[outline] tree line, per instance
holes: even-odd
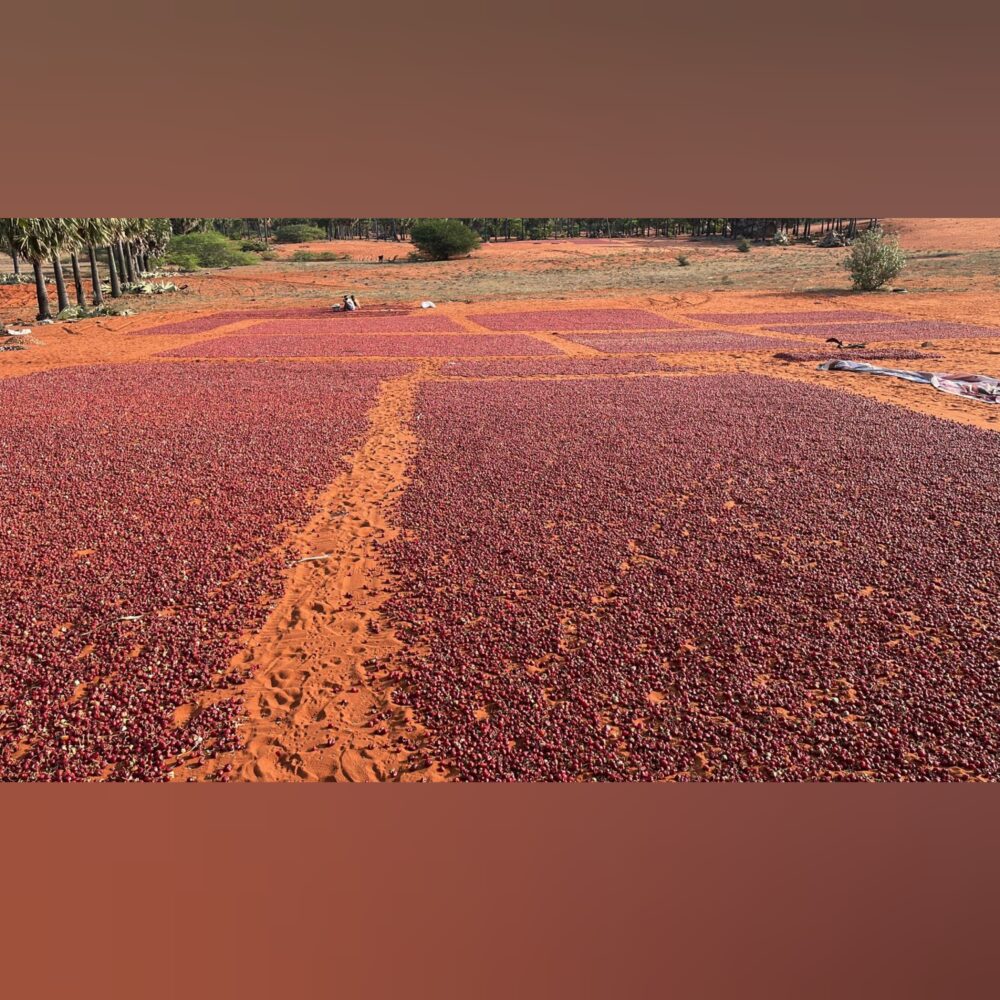
[[[91,285],[92,306],[99,307],[104,303],[100,266],[102,262],[108,273],[110,296],[116,298],[122,295],[124,286],[135,284],[143,273],[150,271],[150,261],[164,253],[173,231],[169,220],[134,218],[0,218],[0,247],[5,247],[11,257],[15,275],[20,275],[22,260],[32,268],[36,291],[39,320],[53,318],[42,265],[49,261],[54,275],[59,313],[70,307],[63,257],[69,257],[76,300],[79,306],[87,308],[81,259],[85,254]]]
[[[835,230],[853,238],[861,227],[867,228],[876,224],[877,220],[850,217],[828,218],[533,218],[478,217],[457,219],[478,234],[483,241],[501,241],[576,238],[672,237],[677,236],[766,239],[781,231],[795,238],[806,238]],[[199,228],[210,228],[236,239],[256,238],[269,243],[275,229],[286,225],[307,224],[324,230],[328,239],[368,239],[402,241],[408,239],[413,225],[419,222],[419,218],[245,218],[241,219],[172,219],[176,232],[187,232]]]

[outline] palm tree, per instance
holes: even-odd
[[[165,254],[172,236],[172,231],[169,219],[161,218],[145,219],[146,229],[144,240],[145,251],[144,256],[147,270],[149,270],[150,254],[154,259],[161,258]]]
[[[20,258],[15,246],[14,237],[13,220],[9,219],[0,219],[0,242],[6,244],[11,257],[15,276],[20,274]]]
[[[110,220],[99,218],[74,219],[75,226],[80,244],[87,248],[90,267],[92,286],[92,301],[95,306],[103,304],[103,296],[97,258],[97,248],[107,245],[111,239],[111,233]]]
[[[38,306],[38,320],[51,319],[51,313],[41,262],[57,253],[61,237],[57,220],[38,218],[17,218],[5,220],[10,237],[11,245],[22,257],[31,262],[34,273]]]
[[[123,222],[119,247],[126,274],[130,284],[137,283],[139,270],[135,263],[134,242],[137,237],[142,220],[135,218],[125,218]]]
[[[72,268],[76,295],[78,305],[82,307],[86,307],[86,302],[82,278],[77,249],[73,249],[70,254]]]
[[[53,243],[52,241],[51,257],[57,290],[58,308],[59,313],[70,307],[61,260],[61,253],[70,248],[75,250],[77,237],[73,219],[56,218],[47,220],[51,227]],[[80,304],[82,304],[82,288],[80,288]]]
[[[146,258],[152,220],[144,218],[133,218],[128,220],[126,231],[126,250],[131,262],[134,279],[138,280],[142,272],[148,270],[148,262]]]
[[[126,251],[126,245],[131,223],[131,219],[123,218],[120,223],[116,245],[117,252],[123,275],[127,280],[131,284],[135,282],[135,276],[131,262]]]
[[[169,219],[136,218],[129,221],[130,243],[134,258],[134,264],[137,274],[150,271],[150,251],[155,257],[164,254],[172,234]]]
[[[79,261],[78,252],[84,244],[80,229],[81,220],[73,218],[61,220],[65,225],[65,233],[64,248],[69,250],[77,303],[82,308],[86,308],[86,303],[83,282]]]
[[[111,293],[112,298],[120,297],[122,293],[118,268],[116,263],[115,246],[125,220],[117,218],[111,218],[104,220],[107,224],[107,239],[105,244],[107,253]]]

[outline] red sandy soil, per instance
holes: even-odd
[[[448,357],[416,358],[412,371],[386,381],[369,415],[368,433],[346,460],[346,471],[314,499],[312,520],[294,531],[289,542],[306,556],[321,554],[325,558],[288,567],[284,594],[259,633],[244,637],[239,665],[253,664],[254,675],[237,693],[245,704],[244,748],[213,761],[176,767],[175,780],[213,778],[231,764],[233,775],[249,780],[435,780],[450,777],[444,768],[421,757],[422,730],[409,711],[392,703],[391,680],[382,662],[402,645],[380,610],[395,586],[380,551],[399,534],[395,500],[408,481],[408,465],[419,443],[414,403],[421,383],[447,377]],[[248,289],[263,307],[326,302],[337,277],[305,279],[306,291],[284,275],[274,280],[227,271],[193,278],[210,307],[157,309],[140,315],[32,327],[41,344],[22,351],[0,353],[0,379],[49,369],[102,363],[213,364],[196,358],[163,358],[163,352],[207,342],[254,325],[252,318],[191,334],[129,335],[141,329],[224,310],[252,308]],[[480,333],[469,314],[561,308],[619,308],[648,310],[696,329],[719,326],[690,319],[700,313],[769,312],[846,308],[875,309],[903,319],[941,319],[995,325],[1000,314],[1000,289],[984,281],[961,293],[879,294],[850,296],[803,292],[714,291],[568,296],[552,299],[442,303],[437,312],[471,334]],[[814,363],[783,362],[773,357],[790,339],[758,325],[732,327],[734,333],[773,342],[774,349],[673,352],[659,362],[698,373],[750,372],[822,386],[985,429],[1000,430],[999,409],[901,381],[817,371]],[[492,244],[478,252],[531,269],[533,260],[560,255],[675,253],[645,245],[653,241],[564,241],[558,244]],[[1000,338],[933,342],[934,370],[1000,375]],[[545,330],[526,334],[559,356],[603,358],[609,354]],[[0,288],[0,309],[20,300],[31,310],[32,288]],[[584,375],[589,378],[684,378],[684,372],[658,372]],[[178,726],[220,694],[208,693],[177,711]],[[986,245],[994,220],[978,220],[979,245]],[[574,374],[519,375],[519,379],[571,378]],[[369,254],[376,244],[349,244],[354,254]],[[454,358],[462,357],[461,334],[454,334]],[[937,245],[939,228],[921,237]],[[802,348],[816,346],[808,337],[799,337]],[[893,345],[919,348],[918,342]],[[331,358],[332,365],[353,363]]]
[[[901,246],[908,250],[977,250],[1000,249],[1000,218],[890,218],[879,220],[886,230],[898,236]],[[493,241],[483,244],[477,254],[498,259],[516,257],[525,265],[552,254],[580,258],[635,251],[650,252],[665,251],[675,255],[679,246],[691,242],[684,238],[672,240],[639,237],[632,239],[580,239],[521,241]],[[342,240],[290,245],[273,245],[280,258],[287,258],[297,249],[345,254],[353,260],[375,260],[382,254],[387,261],[393,257],[405,258],[413,246],[407,242]],[[700,248],[712,249],[710,240],[695,244]],[[727,244],[717,250],[732,249]]]
[[[991,321],[992,317],[948,312],[972,303],[966,292],[996,293],[996,265],[987,252],[1000,250],[996,219],[942,220],[886,219],[885,225],[898,229],[904,246],[918,254],[900,279],[911,292],[920,292],[919,301],[886,305],[893,295],[850,296],[840,263],[846,251],[802,245],[782,247],[755,244],[750,254],[740,254],[730,240],[677,238],[594,239],[489,242],[465,258],[438,264],[407,261],[412,244],[369,241],[335,241],[274,247],[279,259],[245,267],[202,272],[175,278],[186,290],[175,295],[129,298],[125,304],[138,311],[250,308],[262,305],[329,306],[348,291],[358,295],[363,307],[379,301],[398,300],[415,304],[428,296],[440,305],[450,301],[477,302],[481,311],[523,310],[548,298],[553,306],[566,306],[599,293],[644,305],[640,291],[622,291],[639,279],[653,298],[671,300],[690,294],[692,303],[730,294],[768,297],[767,289],[786,288],[771,307],[776,311],[807,307],[823,288],[821,306],[903,310],[919,317]],[[32,286],[1,286],[0,319],[6,322],[30,321],[35,311]],[[347,255],[346,261],[294,264],[288,259],[298,249]],[[962,291],[962,299],[936,300],[941,291]],[[686,254],[692,266],[679,269],[676,256]],[[845,301],[836,303],[832,294],[836,288]]]
[[[381,254],[387,261],[395,257],[405,259],[413,248],[411,243],[379,240],[323,240],[293,244],[271,243],[270,250],[276,254],[279,259],[284,260],[290,258],[298,250],[314,253],[331,253],[345,256],[354,261],[376,261]]]
[[[891,218],[882,220],[885,229],[898,237],[902,248],[909,250],[951,250],[955,251],[1000,249],[1000,218]]]

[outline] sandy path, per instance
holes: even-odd
[[[380,547],[399,533],[390,521],[393,499],[406,485],[406,468],[417,441],[409,426],[420,372],[385,381],[370,417],[370,431],[349,461],[350,469],[335,480],[317,500],[317,512],[292,541],[302,560],[289,567],[284,595],[261,630],[248,641],[238,663],[242,668],[260,667],[239,693],[249,717],[242,731],[246,749],[220,756],[197,768],[175,768],[174,780],[233,772],[242,780],[362,781],[396,779],[407,781],[440,780],[445,772],[427,764],[419,749],[421,731],[406,710],[391,704],[390,681],[378,664],[401,647],[392,630],[381,622],[380,609],[392,586],[380,559]]]

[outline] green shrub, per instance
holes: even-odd
[[[477,233],[456,219],[425,219],[417,222],[411,228],[411,239],[421,254],[433,260],[444,260],[467,254],[480,245],[480,238]]]
[[[857,290],[874,291],[900,274],[904,267],[906,259],[895,237],[889,237],[878,227],[867,230],[856,237],[843,265],[851,274],[853,286]]]
[[[349,259],[348,254],[329,251],[321,251],[317,252],[302,250],[295,250],[289,259],[293,262],[343,261]]]
[[[240,247],[243,251],[255,253],[261,253],[267,251],[268,247],[265,241],[259,238],[248,238],[241,241]]]
[[[129,309],[122,309],[103,304],[99,306],[71,306],[57,314],[56,318],[60,320],[80,319],[105,316],[127,316],[135,314]]]
[[[167,248],[165,260],[183,270],[188,270],[200,267],[224,267],[244,265],[254,263],[256,258],[252,255],[241,250],[238,243],[216,232],[194,232],[172,238]]]
[[[269,250],[260,254],[261,259],[267,261],[271,261],[279,259],[279,255],[273,250]]]
[[[741,238],[737,244],[737,251],[746,253],[751,251],[751,243],[745,238]]]
[[[306,224],[293,224],[279,227],[275,231],[275,240],[280,243],[298,243],[318,241],[326,238],[326,233],[318,227]]]
[[[199,268],[198,258],[192,253],[178,252],[162,259],[158,264],[167,264],[170,270],[183,273],[195,271]]]

